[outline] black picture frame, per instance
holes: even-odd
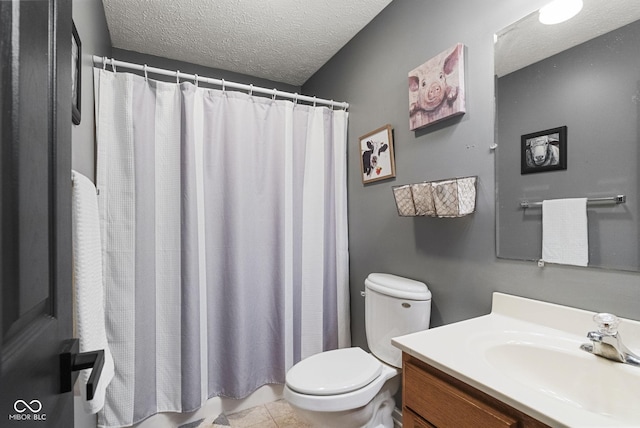
[[[72,38],[71,61],[72,83],[71,87],[72,93],[72,121],[75,125],[79,125],[81,120],[81,70],[82,72],[81,61],[82,56],[81,47],[81,42],[75,25],[72,21]]]
[[[567,169],[567,126],[559,127],[533,133],[526,134],[521,136],[521,174],[526,174]]]

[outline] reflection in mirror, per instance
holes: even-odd
[[[564,23],[551,26],[540,24],[537,12],[497,33],[495,49],[496,97],[496,185],[497,257],[522,260],[537,260],[541,258],[542,236],[542,212],[540,208],[521,208],[521,201],[540,201],[548,199],[587,197],[592,198],[626,195],[627,199],[625,204],[596,204],[588,206],[589,266],[625,270],[640,271],[640,253],[638,197],[640,193],[640,178],[638,174],[640,127],[640,0],[584,0],[584,8],[577,16]],[[566,170],[547,170],[525,174],[521,174],[522,136],[566,126]]]

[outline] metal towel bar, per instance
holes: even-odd
[[[626,195],[618,195],[614,196],[606,197],[591,198],[587,198],[587,205],[598,204],[621,204],[626,203]],[[533,202],[525,200],[520,202],[520,207],[524,209],[531,208],[542,207],[542,201]]]

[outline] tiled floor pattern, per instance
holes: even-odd
[[[279,400],[274,402],[252,408],[236,413],[225,415],[213,416],[202,421],[196,428],[224,428],[228,427],[237,428],[309,428],[310,425],[298,419],[289,405],[285,400]]]

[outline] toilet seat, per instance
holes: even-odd
[[[360,348],[354,347],[323,352],[304,359],[289,370],[286,376],[286,384],[290,389],[303,394],[322,396],[343,394],[360,389],[370,383],[379,376],[382,371],[382,363],[370,354]]]
[[[361,388],[350,392],[332,395],[313,395],[300,393],[285,385],[283,393],[286,401],[293,406],[310,411],[329,412],[335,412],[346,411],[358,408],[364,406],[372,400],[389,380],[395,378],[399,385],[400,373],[400,369],[382,363],[382,371],[373,381]],[[397,391],[398,385],[394,385],[393,394]]]

